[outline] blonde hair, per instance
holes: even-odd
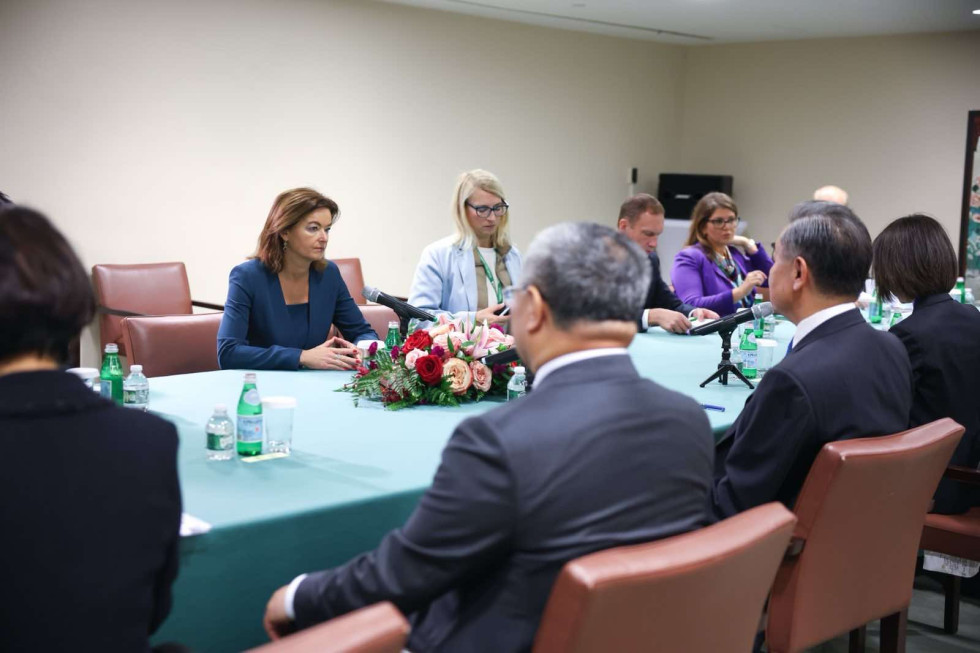
[[[501,184],[498,178],[490,172],[480,169],[475,169],[461,174],[458,179],[453,196],[451,210],[456,230],[456,237],[455,244],[460,244],[467,249],[471,248],[476,240],[476,236],[466,216],[466,203],[471,195],[478,189],[491,193],[499,197],[503,201],[507,201]],[[500,217],[495,233],[491,239],[491,246],[498,249],[505,249],[510,247],[509,226],[509,211]]]

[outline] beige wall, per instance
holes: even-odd
[[[824,182],[844,185],[874,233],[897,215],[920,209],[934,213],[957,235],[966,111],[979,108],[980,32],[687,48],[521,25],[363,0],[171,0],[5,0],[0,8],[0,187],[17,200],[48,212],[74,243],[87,266],[100,262],[185,260],[196,299],[223,301],[228,270],[250,253],[274,195],[289,186],[312,185],[338,199],[344,217],[331,237],[330,257],[361,256],[367,282],[394,293],[406,293],[421,247],[451,231],[447,204],[458,171],[485,166],[502,177],[511,204],[515,241],[524,248],[539,229],[562,219],[613,221],[631,165],[641,168],[640,190],[654,191],[658,172],[677,171],[734,174],[737,200],[758,238],[774,240],[790,206]],[[96,360],[90,335],[82,356]]]
[[[874,235],[895,218],[915,211],[931,213],[943,222],[954,241],[958,239],[968,110],[980,110],[980,32],[891,37],[821,40],[691,48],[687,49],[679,166],[688,172],[733,174],[736,199],[742,215],[750,221],[754,235],[767,243],[775,240],[793,203],[810,197],[814,189],[823,184],[838,184],[850,192],[852,205]]]
[[[287,188],[309,184],[337,199],[343,216],[331,237],[328,256],[361,256],[367,282],[393,293],[407,293],[420,249],[451,231],[448,205],[457,173],[482,166],[501,177],[511,202],[514,240],[523,248],[540,228],[562,219],[612,221],[627,190],[627,169],[638,165],[647,189],[677,156],[682,51],[678,47],[527,26],[365,1],[281,0],[135,2],[106,0],[7,0],[0,4],[0,187],[18,201],[47,211],[76,245],[85,263],[185,260],[194,298],[223,302],[229,269],[250,253],[275,194]]]

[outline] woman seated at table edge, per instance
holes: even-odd
[[[328,370],[352,370],[360,363],[354,341],[379,338],[364,318],[350,294],[335,263],[324,258],[330,230],[339,218],[339,207],[334,201],[309,188],[298,188],[283,192],[275,200],[258,240],[256,252],[249,260],[231,269],[225,310],[218,334],[218,361],[221,369],[295,370],[301,368]],[[331,325],[336,325],[343,336],[327,338]]]
[[[735,234],[739,220],[737,207],[732,199],[724,193],[713,192],[704,196],[694,207],[686,246],[675,257],[671,272],[671,279],[677,295],[683,302],[712,310],[722,316],[728,315],[741,308],[751,306],[756,287],[767,287],[767,276],[774,263],[761,244],[751,239]]]
[[[8,448],[24,458],[4,471],[0,485],[0,515],[5,527],[5,555],[17,563],[6,566],[2,584],[4,625],[0,630],[0,650],[149,650],[148,635],[157,629],[171,610],[171,586],[177,574],[181,502],[177,468],[178,435],[173,424],[155,416],[116,405],[94,392],[77,377],[60,369],[68,359],[71,344],[97,313],[89,278],[69,243],[45,216],[30,209],[0,205],[0,431]],[[72,608],[60,611],[54,628],[49,613],[37,606],[54,598]]]
[[[521,257],[519,250],[511,243],[509,233],[509,209],[501,183],[492,173],[478,168],[461,174],[455,187],[451,208],[456,234],[430,244],[423,251],[414,276],[409,295],[409,303],[436,314],[448,313],[471,321],[506,324],[510,317],[496,315],[504,308],[503,289],[520,281]]]
[[[912,367],[913,393],[909,427],[915,427],[948,416],[966,428],[949,464],[976,468],[980,462],[980,411],[976,394],[980,384],[980,312],[973,306],[954,300],[948,292],[956,282],[958,270],[956,254],[943,226],[931,216],[915,214],[895,220],[874,239],[872,268],[879,297],[894,296],[902,302],[914,302],[913,314],[891,327],[890,332],[898,336],[908,351]],[[975,488],[943,478],[934,496],[933,512],[948,514],[962,513],[980,502],[980,492]]]

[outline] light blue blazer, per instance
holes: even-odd
[[[477,309],[477,280],[475,270],[475,261],[472,248],[466,249],[460,244],[454,244],[455,236],[450,236],[427,246],[423,251],[414,276],[409,295],[408,303],[436,314],[443,313],[457,314],[465,312],[471,320]],[[521,255],[516,247],[512,246],[503,261],[514,285],[520,283],[521,267]]]

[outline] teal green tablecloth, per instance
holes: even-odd
[[[206,461],[204,427],[216,403],[225,403],[233,412],[242,384],[241,371],[221,371],[150,379],[150,410],[176,424],[180,435],[179,469],[185,511],[214,525],[209,533],[182,539],[180,573],[175,584],[173,610],[152,641],[178,641],[199,651],[236,651],[267,641],[260,622],[269,594],[301,572],[332,567],[376,545],[385,532],[402,524],[431,480],[443,448],[455,425],[464,418],[494,408],[495,401],[452,408],[417,407],[392,413],[367,400],[355,407],[350,394],[333,391],[351,378],[348,372],[258,372],[258,389],[263,396],[288,395],[299,399],[294,419],[293,454],[288,458],[247,464],[240,461],[212,462]],[[702,337],[673,336],[657,329],[637,336],[629,350],[641,374],[704,403],[725,406],[726,412],[707,412],[716,434],[724,431],[735,419],[750,391],[733,378],[727,387],[714,383],[703,389],[698,387],[720,361],[720,339],[714,335]],[[791,324],[779,324],[776,334],[780,359],[794,330]]]

